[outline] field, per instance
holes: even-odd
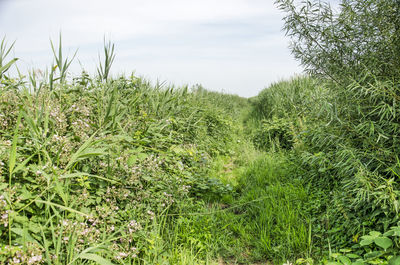
[[[249,98],[209,91],[199,85],[192,87],[174,87],[152,82],[137,76],[111,76],[110,71],[115,56],[114,45],[105,42],[103,60],[99,65],[97,74],[90,75],[84,71],[79,75],[72,76],[68,71],[73,58],[63,55],[61,36],[58,45],[52,43],[55,66],[44,72],[32,71],[26,76],[11,77],[7,72],[18,60],[8,58],[13,47],[3,39],[0,46],[0,264],[331,264],[400,264],[399,181],[400,171],[399,80],[400,37],[396,13],[400,8],[389,1],[369,1],[366,6],[355,5],[356,1],[344,1],[341,16],[334,16],[324,4],[309,4],[298,10],[290,1],[277,1],[278,6],[287,13],[285,28],[294,41],[292,52],[305,67],[307,74],[273,84],[260,92],[258,96]],[[347,36],[349,41],[344,44],[338,36]],[[362,45],[362,53],[354,48]]]

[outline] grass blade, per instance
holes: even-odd
[[[81,259],[85,259],[89,260],[94,261],[98,264],[103,265],[113,265],[115,264],[108,260],[107,260],[96,254],[90,253],[84,253],[79,255],[79,256]]]
[[[47,201],[39,200],[41,199],[39,199],[34,200],[38,203],[41,203],[46,204],[50,206],[54,206],[67,211],[81,215],[89,218],[90,217],[89,215],[82,212],[76,210],[69,207],[64,206],[59,204]]]
[[[13,138],[12,144],[10,152],[9,161],[9,184],[11,188],[11,177],[13,173],[16,162],[17,154],[17,143],[18,139],[19,125],[21,121],[22,113],[22,111],[20,111],[18,116]]]

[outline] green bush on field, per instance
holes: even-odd
[[[71,80],[67,76],[67,70],[71,60],[60,61],[56,47],[52,46],[59,66],[48,73],[31,73],[28,81],[22,77],[12,79],[5,74],[1,76],[0,99],[0,263],[59,264],[69,264],[90,261],[103,264],[153,262],[167,247],[162,236],[164,214],[173,214],[196,205],[196,200],[213,192],[218,198],[227,186],[206,177],[212,158],[219,154],[229,154],[234,126],[228,104],[220,105],[214,103],[232,100],[231,104],[243,104],[243,100],[234,96],[225,96],[199,89],[164,87],[134,76],[115,78],[109,77],[108,72],[113,60],[113,46],[106,44],[106,60],[99,68],[99,77],[91,77],[85,72]],[[205,251],[194,247],[193,251]]]
[[[152,83],[135,76],[115,78],[109,74],[115,56],[113,44],[104,41],[104,57],[94,77],[85,73],[70,79],[68,69],[73,59],[62,56],[61,36],[58,46],[51,42],[55,64],[46,72],[32,72],[26,77],[12,78],[6,73],[18,58],[8,59],[13,46],[2,40],[0,47],[0,263],[22,264],[210,264],[219,258],[232,263],[297,260],[296,264],[324,263],[329,264],[399,264],[400,177],[400,64],[400,6],[398,0],[343,0],[337,13],[326,3],[319,1],[276,0],[278,7],[286,13],[284,30],[292,39],[292,53],[306,69],[307,74],[273,84],[249,100],[236,96],[207,91],[201,86],[176,88]],[[257,158],[252,164],[247,157]],[[245,127],[237,123],[243,119]],[[253,145],[263,151],[253,150]]]
[[[291,154],[292,160],[299,164],[306,172],[303,177],[304,182],[309,184],[309,190],[312,200],[307,203],[313,224],[314,252],[323,256],[328,252],[328,246],[334,249],[346,248],[353,245],[353,239],[363,235],[364,231],[376,230],[385,232],[399,221],[399,192],[400,184],[398,180],[399,170],[398,150],[399,122],[396,108],[398,103],[394,96],[397,91],[396,85],[390,81],[378,81],[364,85],[362,80],[343,87],[328,81],[318,80],[310,82],[301,89],[295,90],[299,83],[294,79],[292,88],[290,82],[279,83],[263,91],[258,98],[252,99],[253,111],[257,111],[265,98],[268,98],[268,113],[282,113],[271,115],[258,114],[263,118],[254,132],[253,140],[255,145],[265,150],[271,150],[271,140],[278,138],[275,142],[279,142],[277,150],[291,149],[286,146],[294,147]],[[304,101],[295,103],[292,98],[304,98]],[[308,78],[304,77],[304,84]],[[297,96],[299,90],[302,95]]]
[[[256,146],[261,149],[268,150],[274,147],[286,150],[290,150],[293,146],[295,136],[293,130],[293,126],[290,120],[281,118],[273,118],[269,120],[262,120],[260,128],[254,132],[253,141]]]
[[[289,0],[277,0],[277,4],[286,14],[284,28],[292,40],[291,51],[305,68],[310,76],[277,83],[264,90],[255,98],[251,99],[254,116],[258,117],[259,122],[266,118],[271,125],[277,123],[283,136],[286,124],[292,124],[296,143],[290,155],[305,171],[303,181],[309,185],[309,192],[312,198],[307,207],[312,219],[313,229],[314,255],[326,256],[331,251],[351,247],[360,237],[374,230],[384,233],[392,226],[396,226],[399,220],[400,183],[398,179],[400,169],[399,156],[399,101],[400,97],[399,82],[399,30],[398,23],[400,8],[398,1],[373,0],[369,1],[350,0],[340,2],[340,9],[336,12],[326,3],[318,1],[305,1],[300,3]],[[269,130],[259,124],[258,132],[254,138],[256,144],[270,141],[270,133],[263,136],[261,132]],[[386,254],[395,255],[398,249],[394,248]],[[366,253],[375,251],[371,249]]]

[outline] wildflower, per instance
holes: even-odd
[[[84,229],[81,233],[81,235],[87,235],[89,233],[89,229],[88,228]]]
[[[38,255],[31,257],[28,261],[27,263],[30,264],[34,264],[36,262],[40,262],[42,259],[42,255]]]
[[[118,261],[119,260],[128,256],[130,254],[128,254],[124,252],[119,252],[117,256],[115,257]]]
[[[7,227],[8,225],[8,211],[5,212],[7,213],[4,213],[1,217],[1,221],[4,225],[4,227]]]
[[[153,220],[155,215],[155,213],[149,210],[146,212],[150,215],[150,219]]]
[[[129,233],[132,233],[137,231],[141,229],[141,227],[139,223],[138,223],[134,220],[132,220],[128,225],[128,229]]]

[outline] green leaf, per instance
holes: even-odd
[[[21,193],[20,196],[22,200],[26,200],[30,199],[34,197],[26,188],[25,186],[21,189]]]
[[[13,59],[5,65],[1,67],[0,68],[0,76],[9,69],[12,65],[13,64],[19,59],[17,58],[15,58]]]
[[[346,265],[350,265],[351,263],[351,261],[348,257],[344,256],[339,256],[338,259],[340,262]]]
[[[137,160],[137,156],[135,155],[131,155],[128,159],[127,163],[129,167],[130,166],[131,166],[135,164]]]
[[[393,236],[395,233],[395,231],[391,230],[388,231],[383,234],[383,236],[388,237],[389,236]]]
[[[392,257],[389,261],[389,265],[400,265],[400,256],[396,256]]]
[[[364,236],[362,236],[361,239],[368,240],[372,240],[377,237],[366,235]]]
[[[72,208],[68,207],[62,205],[47,201],[45,201],[37,199],[36,201],[35,199],[35,203],[44,204],[51,205],[49,206],[54,206],[67,211],[78,214],[83,216],[90,217],[90,216],[84,213],[78,211]]]
[[[82,159],[87,157],[100,155],[104,153],[104,151],[99,149],[95,152],[92,151],[91,153],[87,150],[93,143],[93,139],[97,133],[97,130],[90,138],[86,140],[72,156],[67,165],[66,165],[64,170],[66,171],[71,167],[78,161]]]
[[[368,253],[364,255],[365,260],[366,259],[370,259],[382,256],[385,253],[381,251],[374,251],[369,253]]]
[[[393,235],[398,236],[400,236],[400,227],[392,227],[390,231],[393,231],[394,232]]]
[[[96,254],[88,253],[84,253],[79,255],[79,256],[81,259],[85,259],[89,260],[94,261],[98,264],[103,265],[114,265],[111,261],[107,260]]]
[[[384,249],[385,250],[389,248],[393,245],[392,240],[386,237],[379,237],[374,240],[375,244]]]
[[[138,153],[137,155],[139,160],[141,161],[145,160],[148,156],[148,154],[144,153]]]
[[[13,171],[13,173],[16,173],[25,168],[26,164],[37,154],[35,154],[31,155],[31,156],[27,158],[16,167],[15,168]]]
[[[373,243],[373,239],[364,239],[360,241],[360,245],[362,246],[366,246],[372,244]]]
[[[13,173],[16,162],[17,152],[17,147],[18,135],[19,125],[21,121],[22,113],[22,111],[20,111],[18,116],[13,138],[12,144],[9,157],[9,166],[10,182],[11,185],[11,176]]]
[[[371,231],[369,234],[374,237],[378,237],[382,234],[380,232],[376,231]]]
[[[11,231],[21,237],[24,237],[27,242],[38,243],[29,233],[25,231],[21,228],[11,228]]]
[[[84,176],[91,177],[99,179],[113,183],[120,183],[119,181],[104,177],[96,175],[86,173],[82,172],[79,172],[75,173],[65,174],[59,177],[59,179],[60,179],[78,178]]]
[[[359,260],[354,262],[350,265],[365,265],[365,263],[363,261]]]
[[[30,131],[33,132],[34,132],[37,137],[41,137],[39,129],[37,126],[37,125],[31,117],[25,112],[23,112],[24,119],[29,126],[30,127]]]

